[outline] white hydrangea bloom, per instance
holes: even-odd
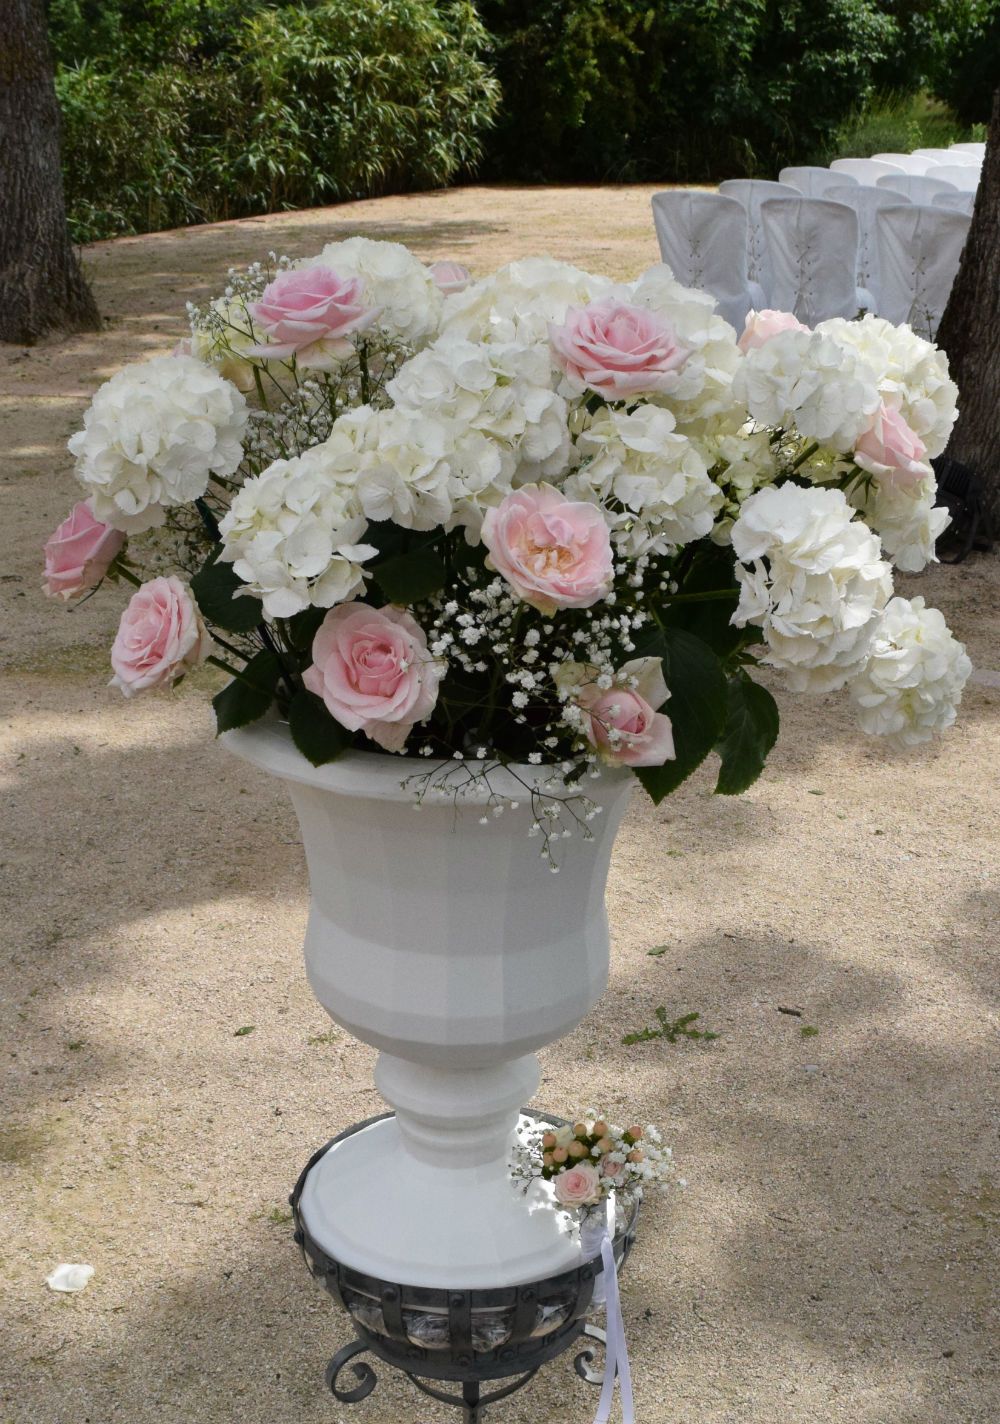
[[[365,303],[382,309],[375,326],[390,338],[418,350],[437,335],[441,318],[443,299],[429,269],[402,244],[356,236],[345,240],[327,244],[318,256],[307,260],[302,266],[329,266],[341,276],[361,278]]]
[[[929,562],[936,561],[935,544],[952,519],[946,508],[935,504],[936,482],[932,474],[912,487],[901,487],[880,481],[860,482],[850,492],[850,500],[860,511],[865,522],[879,535],[884,551],[896,568],[908,572],[921,572]]]
[[[138,533],[163,523],[164,509],[193,501],[205,493],[211,474],[227,477],[235,472],[243,456],[242,443],[249,413],[243,395],[216,371],[192,356],[163,356],[125,367],[98,389],[84,417],[84,428],[69,440],[69,449],[76,458],[76,476],[90,495],[94,517],[126,533]]]
[[[737,627],[752,624],[762,629],[767,651],[761,661],[785,671],[793,690],[823,692],[838,689],[863,665],[878,617],[892,593],[890,565],[882,559],[879,539],[858,519],[841,490],[801,487],[790,483],[761,489],[745,501],[730,534],[739,563],[735,571],[740,584],[740,600],[732,621]]]
[[[795,428],[804,436],[844,452],[852,449],[858,438],[870,425],[882,399],[874,371],[859,351],[821,332],[784,331],[744,355],[733,381],[733,394],[744,404],[757,424],[773,427]]]
[[[524,482],[560,476],[569,465],[570,444],[566,403],[552,389],[553,372],[546,348],[515,343],[475,343],[447,335],[407,362],[387,385],[387,392],[397,407],[451,421],[481,433],[497,444],[507,488],[515,477]]]
[[[878,624],[867,662],[851,682],[849,691],[864,732],[881,736],[900,747],[922,744],[954,723],[964,687],[973,668],[963,645],[954,638],[939,610],[925,607],[925,599],[893,597]]]
[[[363,563],[377,551],[362,542],[367,526],[352,480],[357,453],[342,431],[331,440],[289,460],[279,460],[245,483],[219,526],[224,540],[221,559],[232,564],[236,573],[262,601],[268,617],[289,617],[310,606],[329,607],[354,597],[363,589]]]
[[[591,500],[603,504],[619,550],[632,558],[647,553],[663,554],[710,533],[723,494],[710,479],[701,453],[687,437],[677,432],[672,412],[651,404],[641,404],[630,411],[602,408],[578,438],[577,451],[585,463],[563,484],[563,492],[570,498]],[[607,507],[610,500],[624,507],[620,511]]]
[[[679,341],[692,352],[678,373],[678,383],[668,396],[654,398],[673,411],[679,423],[705,419],[730,410],[732,406],[732,381],[741,361],[735,330],[715,311],[715,300],[710,294],[684,286],[677,282],[668,266],[660,263],[642,274],[622,295],[623,300],[648,309],[669,321]]]
[[[447,458],[453,445],[451,423],[407,409],[374,410],[370,407],[362,407],[341,417],[334,427],[353,430],[360,454],[357,478],[357,494],[365,514],[374,521],[392,520],[403,528],[426,530],[448,523],[453,507],[449,486],[450,469]]]
[[[886,403],[899,409],[906,422],[925,444],[929,458],[934,458],[945,449],[957,416],[958,387],[950,377],[946,352],[919,336],[907,325],[896,325],[868,313],[859,322],[836,318],[822,323],[815,329],[860,352],[873,371],[881,394]]]
[[[532,257],[507,264],[490,277],[474,282],[462,292],[445,298],[441,331],[474,342],[493,342],[547,345],[549,322],[562,323],[569,307],[585,305],[616,292],[615,284],[611,280],[547,257]]]

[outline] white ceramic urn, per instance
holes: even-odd
[[[300,1207],[312,1238],[335,1259],[373,1276],[413,1285],[473,1288],[518,1284],[570,1269],[582,1259],[578,1233],[540,1181],[526,1195],[509,1177],[509,1157],[520,1106],[533,1097],[540,1079],[535,1050],[569,1032],[596,1003],[607,983],[609,948],[604,892],[612,845],[633,779],[619,770],[585,781],[584,793],[603,808],[586,840],[580,832],[557,843],[560,873],[553,876],[528,832],[536,813],[530,788],[548,774],[529,766],[490,771],[490,786],[509,803],[501,816],[488,815],[489,790],[481,786],[464,796],[431,794],[415,812],[416,788],[404,781],[434,769],[426,762],[358,750],[316,769],[295,749],[285,724],[272,719],[223,735],[228,750],[287,782],[302,830],[312,894],[304,954],[311,987],[336,1023],[379,1050],[376,1087],[396,1114],[335,1144],[309,1172]]]

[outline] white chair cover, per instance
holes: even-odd
[[[812,198],[824,198],[829,187],[848,183],[857,183],[856,179],[847,173],[832,173],[829,168],[808,165],[786,167],[781,169],[779,175],[780,183],[794,188],[804,196]]]
[[[919,176],[910,174],[890,175],[879,179],[876,186],[880,190],[900,195],[915,203],[931,204],[937,194],[957,191],[955,185],[938,177],[941,168],[934,168],[932,176]]]
[[[793,200],[800,195],[785,183],[762,180],[737,179],[724,181],[719,184],[719,192],[741,203],[747,212],[748,230],[747,264],[749,278],[762,286],[766,296],[771,284],[771,277],[766,244],[760,211],[762,202],[769,200]]]
[[[953,144],[949,146],[949,152],[967,153],[975,157],[981,161],[985,157],[986,145],[984,142],[962,142]]]
[[[971,216],[975,205],[976,194],[968,192],[958,192],[950,190],[937,195],[932,202],[932,206],[964,213]]]
[[[914,156],[929,158],[936,164],[947,163],[961,163],[965,162],[976,163],[980,161],[974,155],[950,148],[919,148],[913,151]]]
[[[845,158],[836,160],[830,164],[831,172],[851,174],[860,184],[874,186],[879,177],[895,173],[901,173],[902,169],[893,164],[879,160],[863,158]]]
[[[873,160],[891,163],[905,173],[918,175],[925,174],[932,165],[932,160],[910,154],[895,152],[883,152],[872,155]]]
[[[934,338],[956,274],[971,220],[967,215],[934,206],[911,204],[882,208],[876,217],[880,287],[880,315],[895,324],[909,323],[915,332],[930,339]]]
[[[762,289],[749,281],[747,273],[748,220],[745,209],[736,200],[717,193],[690,189],[676,189],[655,194],[652,199],[653,216],[662,258],[679,282],[708,292],[716,299],[719,312],[738,332],[742,332],[748,310],[766,305]]]
[[[858,220],[857,286],[869,294],[871,301],[861,303],[878,314],[880,293],[876,228],[877,213],[882,207],[898,205],[901,195],[878,186],[873,188],[860,185],[846,185],[829,191],[828,200],[845,204],[853,209]]]
[[[840,203],[816,199],[800,198],[793,201],[765,201],[761,209],[773,278],[772,290],[768,293],[769,305],[792,312],[809,327],[831,317],[855,317],[861,304],[855,283],[859,223],[853,210]]]
[[[941,165],[933,170],[934,177],[948,182],[960,191],[975,193],[978,189],[981,173],[980,168],[976,165]]]

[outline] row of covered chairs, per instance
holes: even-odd
[[[745,180],[766,184],[773,196],[780,196],[787,187],[804,196],[819,198],[829,198],[834,190],[849,187],[865,192],[879,190],[899,194],[912,201],[943,206],[971,214],[975,202],[976,188],[959,188],[955,183],[934,173],[919,174],[902,172],[874,175],[874,183],[863,183],[847,169],[801,167],[783,169],[778,183],[767,180]]]
[[[778,184],[763,184],[756,180],[732,180],[715,192],[682,188],[656,194],[651,202],[661,254],[680,282],[711,292],[722,314],[739,332],[750,309],[770,307],[791,311],[808,326],[835,316],[853,317],[863,308],[932,338],[937,330],[957,269],[970,222],[968,215],[934,204],[915,203],[890,190],[845,184],[828,198],[809,198]]]

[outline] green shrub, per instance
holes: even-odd
[[[490,171],[496,175],[551,179],[642,179],[703,178],[774,169],[812,152],[872,89],[874,68],[897,33],[893,21],[871,0],[669,0],[654,6],[646,0],[482,0],[481,13],[496,42],[496,62],[504,96],[502,113],[488,146]]]
[[[63,155],[70,222],[77,240],[447,183],[479,154],[481,137],[497,105],[498,88],[482,56],[488,39],[470,3],[437,4],[427,0],[325,0],[312,6],[246,7],[231,33],[225,30],[234,11],[218,4],[205,8],[213,23],[192,28],[189,0],[153,7],[168,12],[163,33],[164,56],[151,69],[140,54],[150,42],[141,26],[128,32],[106,15],[111,53],[57,70],[57,87],[63,114]],[[65,50],[85,0],[59,0],[76,7],[59,41]],[[225,53],[211,51],[227,35]]]
[[[987,124],[990,118],[993,94],[1000,85],[1000,0],[959,0],[953,7],[953,22],[934,81],[935,92],[952,108],[964,125]]]
[[[827,163],[838,156],[868,157],[877,152],[908,152],[919,147],[946,147],[954,142],[982,136],[979,132],[962,124],[951,110],[925,93],[915,94],[878,94],[864,110],[848,116],[827,144],[821,146],[813,156],[817,162]]]

